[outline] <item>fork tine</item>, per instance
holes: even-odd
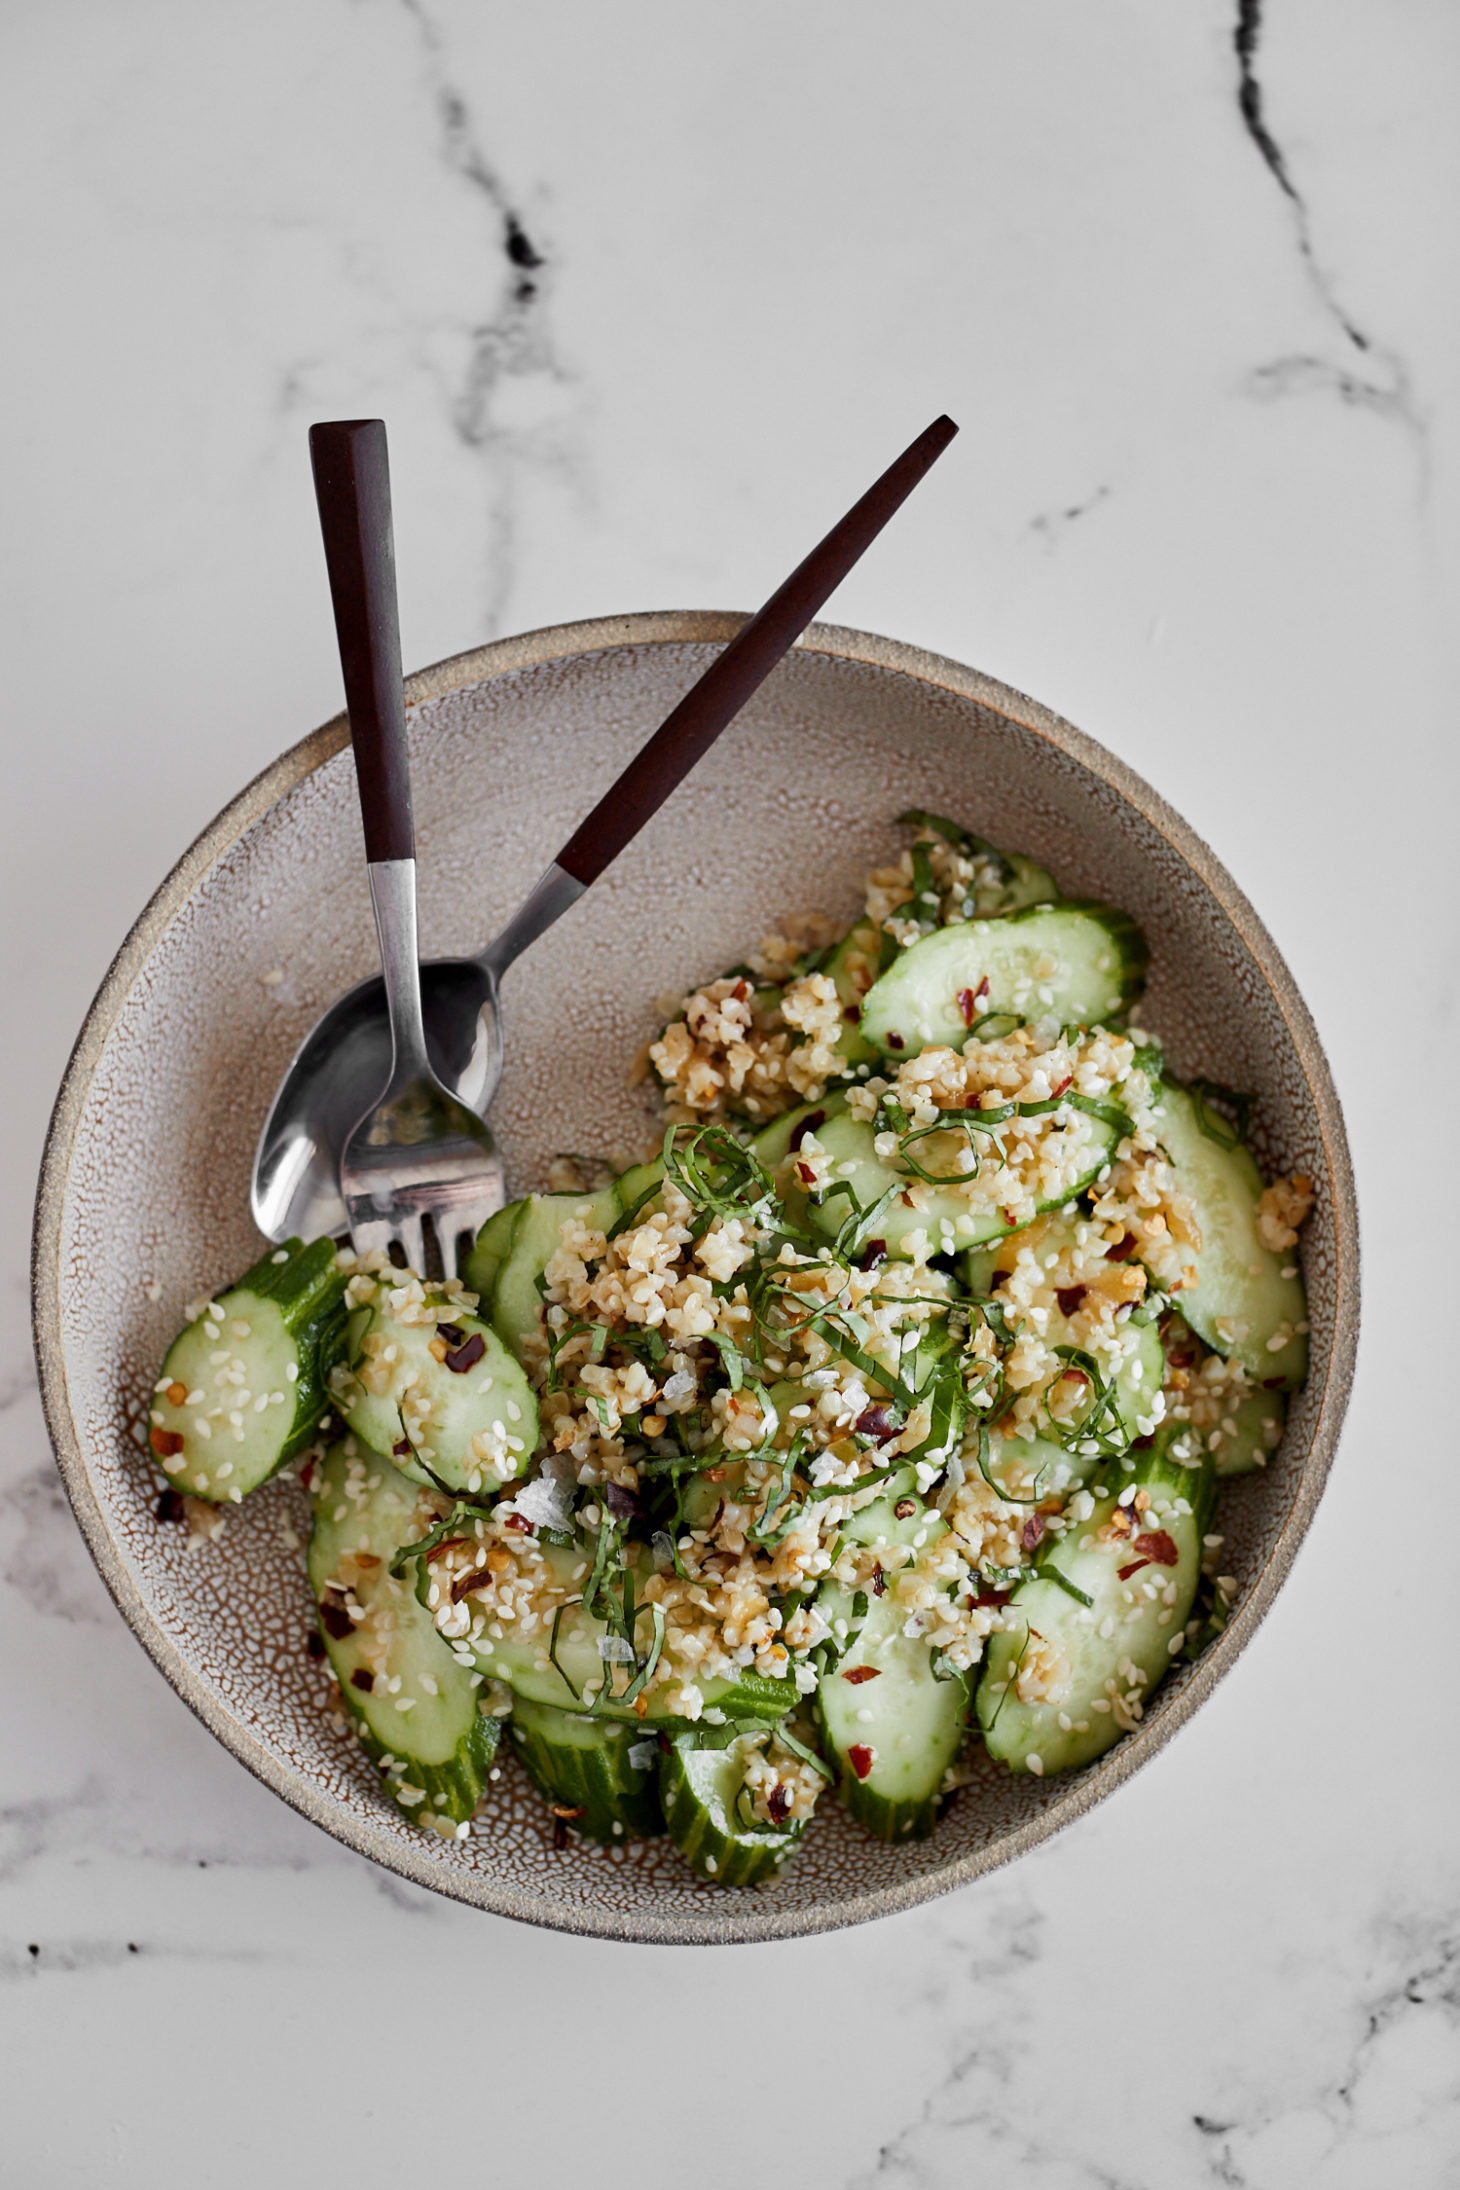
[[[417,1211],[397,1215],[396,1236],[404,1251],[408,1267],[417,1274],[425,1275],[425,1224],[423,1215]]]

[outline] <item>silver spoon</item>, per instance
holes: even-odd
[[[417,941],[416,864],[400,651],[386,430],[381,420],[322,423],[311,430],[310,447],[348,707],[372,898],[380,946],[392,1056],[389,1080],[372,1107],[356,1120],[340,1158],[339,1187],[356,1251],[384,1251],[418,1271],[454,1278],[476,1232],[504,1201],[503,1165],[486,1122],[439,1082],[428,1055],[423,1022]]]
[[[504,972],[588,887],[646,823],[764,680],[959,429],[942,416],[911,444],[739,632],[636,756],[551,864],[501,934],[475,957],[429,961],[420,967],[422,1017],[427,1048],[438,1079],[470,1110],[483,1115],[496,1092],[504,1062],[497,987]],[[357,985],[328,1009],[297,1052],[275,1096],[255,1157],[251,1199],[255,1223],[272,1240],[342,1233],[349,1224],[339,1185],[339,1164],[350,1132],[390,1079],[392,1051],[384,985],[379,977]]]

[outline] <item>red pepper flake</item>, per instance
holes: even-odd
[[[399,1459],[408,1458],[412,1455],[413,1449],[409,1438],[403,1437],[391,1447],[392,1456]]]
[[[875,1270],[887,1259],[887,1241],[881,1238],[875,1238],[868,1241],[860,1258],[859,1267],[863,1272]]]
[[[312,1486],[317,1464],[316,1458],[312,1455],[306,1462],[300,1472],[299,1480],[302,1488],[308,1491]]]
[[[844,1672],[841,1678],[853,1685],[859,1685],[880,1676],[880,1669],[872,1666],[861,1665]]]
[[[854,1003],[845,1006],[843,1017],[853,1024],[859,1024],[862,1014],[860,1005]]]
[[[1104,1259],[1115,1262],[1123,1262],[1130,1259],[1136,1248],[1137,1242],[1135,1235],[1128,1231],[1120,1241],[1107,1248]]]
[[[357,1667],[350,1674],[350,1685],[359,1691],[373,1693],[374,1683],[374,1677],[365,1667]]]
[[[803,1185],[809,1188],[816,1186],[816,1174],[814,1168],[808,1163],[798,1161],[795,1167],[797,1174]]]
[[[514,1512],[505,1516],[504,1525],[508,1528],[523,1532],[531,1532],[532,1524],[523,1516]]]
[[[472,1333],[463,1343],[448,1351],[445,1357],[445,1365],[452,1373],[463,1374],[470,1370],[484,1355],[487,1348],[482,1333]]]
[[[316,1629],[311,1629],[306,1636],[305,1647],[308,1656],[315,1660],[322,1660],[326,1654],[324,1641]]]
[[[973,1608],[1002,1607],[1011,1600],[1012,1590],[985,1587],[972,1597],[971,1601]]]
[[[886,1592],[886,1579],[880,1561],[874,1565],[872,1581],[872,1594],[877,1597],[883,1596]]]
[[[329,1636],[337,1640],[343,1640],[354,1632],[355,1622],[343,1603],[338,1598],[327,1596],[321,1602],[319,1609],[320,1621]]]
[[[875,1760],[875,1751],[866,1745],[859,1744],[850,1746],[848,1752],[848,1760],[854,1773],[859,1781],[865,1781],[873,1768]]]
[[[552,1814],[557,1818],[565,1820],[575,1820],[581,1818],[585,1813],[584,1805],[574,1805],[555,1803],[552,1806]]]
[[[184,1450],[184,1435],[155,1425],[150,1429],[149,1442],[153,1453],[161,1460],[173,1458]]]
[[[767,1798],[767,1807],[772,1821],[777,1824],[782,1824],[790,1812],[792,1799],[790,1791],[778,1780],[772,1787]]]
[[[853,1425],[855,1433],[872,1438],[880,1442],[898,1433],[902,1426],[902,1417],[887,1404],[878,1402],[863,1410]]]
[[[1140,1534],[1135,1541],[1135,1548],[1145,1554],[1147,1558],[1164,1567],[1175,1567],[1178,1562],[1177,1548],[1169,1534],[1163,1530]]]
[[[176,1523],[184,1521],[186,1510],[183,1498],[175,1489],[169,1487],[159,1495],[154,1508],[154,1515],[159,1522]]]
[[[610,1482],[605,1485],[605,1501],[611,1513],[620,1518],[627,1518],[638,1512],[638,1501],[630,1491],[615,1483]]]
[[[1041,1541],[1045,1533],[1045,1522],[1039,1514],[1035,1513],[1026,1520],[1021,1531],[1021,1542],[1025,1550],[1033,1552]]]
[[[450,1538],[438,1542],[426,1556],[428,1564],[432,1564],[447,1553],[468,1544],[471,1539],[463,1538]]]
[[[1060,1083],[1051,1089],[1051,1099],[1057,1099],[1063,1096],[1072,1084],[1073,1075],[1068,1073]]]
[[[1067,1366],[1062,1372],[1061,1381],[1073,1381],[1079,1383],[1088,1383],[1089,1379],[1087,1373],[1077,1367]]]
[[[1131,1449],[1141,1451],[1151,1449],[1155,1443],[1155,1437],[1153,1433],[1135,1438]]]
[[[460,1326],[452,1322],[437,1322],[436,1335],[445,1341],[449,1347],[456,1347],[461,1345],[466,1335]]]
[[[889,1048],[901,1052],[905,1047],[904,1039],[898,1032],[890,1031],[886,1037]]]
[[[1281,1389],[1285,1383],[1285,1378],[1280,1375],[1263,1380],[1262,1388],[1270,1390]]]
[[[811,1112],[796,1125],[790,1137],[789,1146],[791,1152],[798,1152],[806,1136],[819,1128],[826,1121],[826,1113],[823,1108]]]
[[[1139,1558],[1117,1570],[1118,1579],[1125,1582],[1152,1562],[1147,1558]]]
[[[743,1001],[751,993],[748,981],[742,977],[737,982],[731,993],[732,998],[737,1001]]]
[[[989,979],[985,975],[975,989],[963,989],[957,992],[956,1001],[965,1026],[971,1026],[978,1015],[977,1007],[980,1002],[989,992]]]
[[[1078,1311],[1087,1295],[1088,1287],[1082,1283],[1079,1283],[1056,1289],[1056,1299],[1061,1313],[1067,1317],[1073,1317]]]
[[[494,1578],[490,1567],[481,1567],[459,1578],[452,1583],[450,1593],[450,1600],[453,1605],[460,1603],[464,1598],[475,1590],[491,1583]]]

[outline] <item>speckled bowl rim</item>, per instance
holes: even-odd
[[[829,624],[814,624],[798,649],[875,667],[972,701],[1046,740],[1133,806],[1201,879],[1252,956],[1291,1035],[1311,1101],[1331,1183],[1336,1304],[1332,1348],[1309,1372],[1321,1381],[1310,1446],[1290,1511],[1271,1551],[1224,1633],[1197,1663],[1185,1687],[1066,1793],[1052,1786],[1047,1806],[1012,1833],[933,1872],[863,1893],[842,1894],[810,1909],[780,1910],[751,1893],[725,1897],[723,1910],[655,1919],[640,1912],[570,1907],[469,1872],[448,1873],[335,1800],[260,1742],[155,1621],[118,1551],[89,1473],[70,1398],[60,1319],[60,1238],[76,1134],[105,1043],[136,980],[184,902],[250,826],[348,742],[346,717],[334,717],[263,770],[194,841],[141,913],[109,968],[79,1034],[58,1094],[42,1160],[33,1236],[32,1285],[34,1340],[46,1421],[68,1495],[95,1564],[128,1624],[169,1683],[215,1736],[261,1781],[334,1837],[403,1877],[447,1896],[515,1920],[571,1933],[656,1944],[751,1943],[815,1934],[908,1910],[1009,1863],[1062,1830],[1131,1778],[1187,1723],[1249,1642],[1285,1579],[1313,1517],[1336,1449],[1353,1379],[1359,1306],[1359,1234],[1352,1167],[1340,1105],[1314,1023],[1277,948],[1243,893],[1190,825],[1118,758],[1038,702],[955,661],[891,639]],[[406,681],[407,705],[414,707],[494,677],[609,649],[728,642],[746,618],[716,610],[632,613],[550,627],[476,648],[425,669]]]

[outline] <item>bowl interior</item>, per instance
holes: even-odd
[[[119,1603],[169,1678],[243,1760],[327,1829],[424,1884],[504,1913],[582,1931],[662,1939],[746,1939],[818,1929],[917,1901],[1019,1852],[1097,1799],[1154,1750],[1233,1659],[1280,1581],[1317,1496],[1346,1393],[1354,1262],[1351,1196],[1337,1105],[1309,1021],[1270,942],[1205,847],[1109,755],[1016,693],[907,649],[822,627],[789,657],[668,805],[585,899],[507,976],[507,1069],[493,1116],[514,1192],[538,1185],[555,1151],[636,1154],[654,1137],[652,1102],[628,1071],[671,997],[741,956],[786,912],[852,915],[863,873],[900,841],[894,817],[909,804],[946,812],[1053,867],[1067,893],[1111,898],[1143,922],[1154,953],[1144,1019],[1179,1066],[1256,1090],[1263,1160],[1314,1176],[1320,1196],[1305,1242],[1315,1367],[1270,1467],[1225,1492],[1220,1522],[1242,1590],[1237,1618],[1214,1652],[1164,1687],[1141,1732],[1082,1775],[1041,1785],[985,1767],[923,1847],[883,1848],[826,1803],[788,1877],[768,1893],[731,1895],[696,1883],[666,1843],[553,1850],[537,1796],[507,1763],[469,1843],[446,1846],[411,1828],[377,1792],[374,1772],[330,1716],[326,1674],[304,1651],[312,1616],[303,1570],[306,1501],[293,1482],[275,1482],[231,1514],[216,1541],[154,1519],[157,1477],[139,1448],[151,1379],[188,1297],[225,1282],[258,1251],[248,1212],[249,1171],[260,1122],[293,1049],[331,998],[376,964],[351,761],[338,723],[286,756],[219,821],[145,914],[97,1002],[63,1094],[42,1187],[38,1332],[52,1429],[78,1512]],[[425,955],[475,950],[504,920],[589,806],[704,666],[736,618],[640,618],[485,650],[414,680],[411,729]]]

